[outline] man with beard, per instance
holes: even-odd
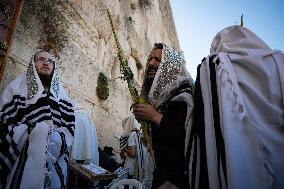
[[[1,129],[0,136],[0,188],[65,188],[67,172],[67,162],[73,139],[75,117],[74,116],[73,104],[64,90],[59,80],[55,58],[49,49],[39,49],[32,57],[26,73],[22,74],[9,84],[3,92],[0,101],[0,125]]]
[[[187,139],[189,136],[192,121],[191,116],[193,107],[192,88],[192,80],[185,67],[185,63],[181,53],[163,44],[159,43],[154,45],[154,47],[149,56],[146,67],[146,72],[144,82],[142,88],[142,94],[149,103],[145,104],[138,104],[134,106],[133,112],[136,118],[148,121],[151,123],[152,133],[152,142],[156,165],[154,172],[152,188],[157,188],[167,181],[169,181],[180,188],[186,188],[185,148]]]

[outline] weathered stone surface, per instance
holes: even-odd
[[[87,111],[96,125],[99,138],[99,145],[102,147],[106,145],[114,147],[116,152],[119,147],[118,141],[113,135],[122,133],[121,120],[132,114],[129,108],[132,103],[126,82],[119,79],[120,73],[119,62],[116,56],[116,48],[106,12],[107,7],[113,16],[115,27],[117,31],[121,45],[129,61],[129,65],[134,74],[135,82],[141,87],[143,80],[143,70],[138,70],[136,66],[136,62],[141,62],[144,68],[147,57],[152,47],[155,42],[164,42],[169,45],[179,49],[179,44],[173,20],[169,2],[168,0],[153,0],[151,7],[141,7],[138,0],[69,0],[64,6],[62,13],[70,25],[68,32],[69,41],[65,48],[60,52],[59,67],[60,77],[63,85],[72,98],[83,106]],[[42,27],[41,23],[37,21],[35,16],[27,15],[27,12],[22,12],[22,17],[29,16],[31,22],[27,25],[21,21],[19,21],[4,75],[1,82],[1,91],[20,73],[25,72],[33,51],[38,47],[41,35]],[[103,72],[108,77],[110,92],[107,100],[103,101],[97,97],[96,92],[97,80],[99,72]]]

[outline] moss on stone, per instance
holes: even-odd
[[[56,0],[26,0],[24,4],[21,20],[22,25],[28,29],[26,30],[31,30],[35,27],[35,23],[31,22],[32,17],[36,18],[42,26],[43,31],[39,42],[40,47],[46,47],[50,48],[54,50],[56,55],[60,52],[62,52],[62,49],[67,46],[68,40],[68,29],[70,24],[66,18],[63,12],[65,8],[68,1]]]
[[[136,66],[138,70],[144,69],[143,68],[143,66],[141,62],[140,61],[136,61]]]
[[[98,77],[96,91],[97,89],[97,94],[100,99],[105,100],[108,98],[109,94],[108,80],[106,76],[101,72],[100,72]]]

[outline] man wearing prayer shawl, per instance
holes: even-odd
[[[187,151],[191,188],[254,189],[260,188],[265,189],[279,189],[284,188],[284,95],[284,54],[277,50],[272,50],[257,36],[245,27],[239,26],[232,26],[221,30],[214,39],[211,48],[211,54],[199,65],[195,88],[195,94],[194,99],[195,103],[194,114],[193,134],[189,143]]]
[[[192,89],[192,80],[184,65],[183,54],[163,44],[156,44],[151,52],[146,65],[146,70],[144,82],[142,88],[142,93],[149,103],[150,104],[139,104],[135,105],[133,111],[137,119],[141,119],[149,121],[151,123],[152,133],[152,143],[154,151],[155,161],[155,167],[152,188],[157,188],[167,181],[169,181],[180,188],[186,188],[185,184],[186,180],[185,171],[185,146],[188,146],[185,143],[186,139],[189,135],[191,129],[193,104]]]
[[[125,153],[125,157],[124,167],[129,169],[129,174],[135,179],[141,182],[144,188],[151,188],[153,176],[153,170],[154,168],[153,161],[142,140],[142,134],[140,129],[140,125],[137,121],[134,116],[126,118],[122,122],[123,132],[120,141],[120,147],[123,154]]]
[[[3,92],[0,101],[0,107],[1,111],[0,118],[0,184],[1,188],[19,188],[28,189],[51,188],[65,188],[67,168],[67,163],[73,139],[74,125],[75,120],[73,106],[68,96],[65,92],[59,80],[56,61],[53,55],[46,49],[44,50],[38,50],[32,57],[26,73],[21,75],[11,82]]]

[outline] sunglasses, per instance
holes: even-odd
[[[55,61],[49,58],[41,57],[35,57],[35,62],[43,63],[45,60],[48,64],[52,64],[55,65]]]

